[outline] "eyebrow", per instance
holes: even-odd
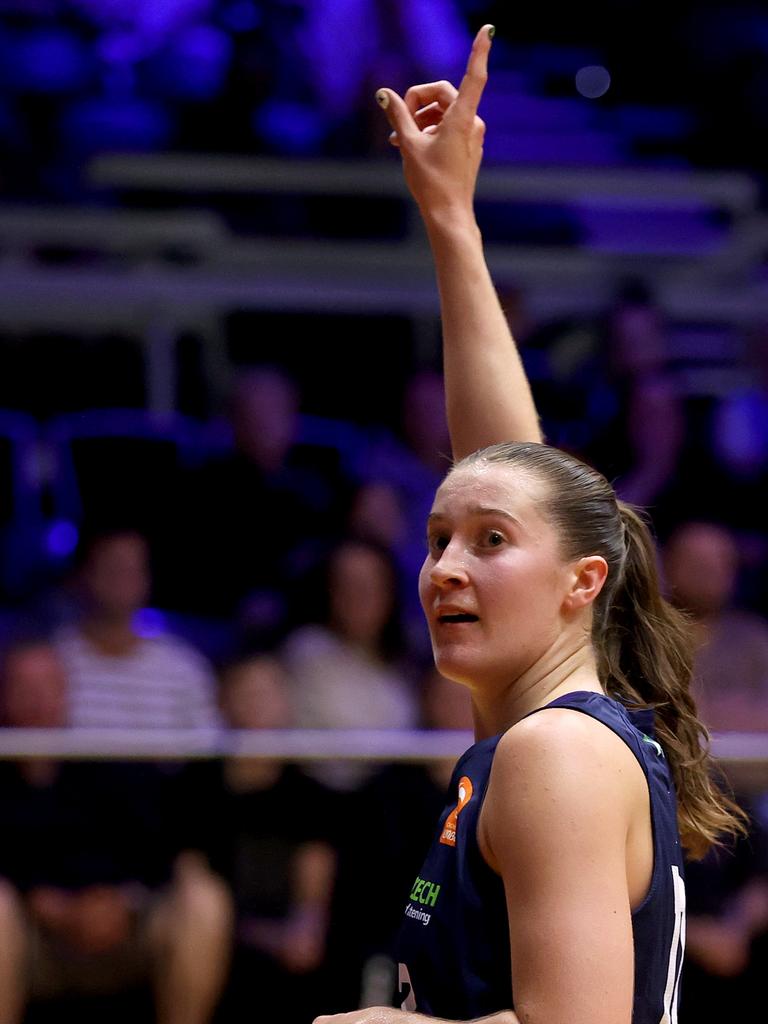
[[[494,515],[502,517],[510,521],[518,526],[522,525],[519,519],[506,510],[493,507],[479,506],[473,506],[468,509],[469,514],[477,516]],[[437,512],[431,512],[427,518],[428,523],[435,520],[448,519],[447,515]]]

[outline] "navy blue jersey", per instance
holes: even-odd
[[[449,1019],[467,1020],[514,1007],[506,899],[502,880],[485,862],[477,841],[478,819],[500,735],[476,743],[458,760],[451,782],[448,804],[440,818],[437,833],[406,903],[398,950],[402,1008]],[[676,799],[667,761],[653,734],[652,712],[630,712],[615,700],[594,692],[574,692],[555,700],[546,707],[567,708],[582,712],[605,724],[630,747],[643,769],[648,783],[654,842],[654,864],[649,892],[632,916],[635,962],[633,1024],[676,1024],[677,997],[685,934],[685,897],[682,856],[676,817]]]

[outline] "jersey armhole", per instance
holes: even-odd
[[[631,752],[642,770],[647,790],[651,824],[653,860],[650,884],[646,893],[638,905],[630,911],[633,919],[644,911],[655,895],[659,886],[659,874],[661,867],[661,860],[658,842],[658,824],[651,786],[651,781],[647,765],[639,750],[639,745],[635,746],[625,734],[603,719],[592,714],[585,708],[564,704],[557,707],[578,712],[598,722],[617,736]]]
[[[635,748],[627,736],[604,720],[589,712],[586,708],[561,703],[557,708],[574,711],[583,714],[599,723],[616,735],[632,753],[642,770],[647,790],[651,823],[653,860],[650,884],[641,902],[630,912],[633,919],[643,911],[651,901],[658,890],[661,861],[658,845],[658,825],[648,768],[639,750]],[[485,799],[490,782],[490,772],[488,781],[481,796],[477,814],[476,837],[477,849],[483,862],[490,871],[500,878],[500,874],[487,860],[484,853],[480,827]],[[547,710],[547,705],[531,713]]]

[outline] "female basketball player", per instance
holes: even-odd
[[[691,655],[685,623],[659,595],[652,540],[640,516],[618,500],[603,476],[563,452],[544,445],[527,383],[486,268],[472,205],[485,128],[476,113],[484,86],[492,29],[479,32],[459,91],[445,81],[414,87],[402,99],[389,89],[377,93],[402,153],[406,180],[421,210],[435,258],[443,315],[447,404],[456,462],[435,497],[420,588],[439,671],[470,688],[478,741],[456,764],[450,800],[404,909],[400,973],[403,1009],[374,1008],[318,1019],[317,1024],[415,1024],[423,1018],[482,1019],[501,1024],[671,1024],[677,1020],[678,983],[685,935],[684,851],[699,857],[721,834],[740,830],[739,812],[711,783],[705,735],[688,692]]]

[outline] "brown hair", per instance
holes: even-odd
[[[544,510],[559,533],[566,560],[600,554],[608,564],[608,578],[594,605],[592,631],[600,681],[607,693],[631,708],[653,709],[657,734],[670,764],[678,798],[678,822],[683,846],[693,858],[701,858],[722,835],[744,835],[746,816],[715,781],[707,729],[698,719],[690,689],[693,661],[693,641],[687,618],[665,600],[660,591],[654,540],[640,511],[619,500],[604,476],[578,459],[558,449],[537,443],[502,444],[482,449],[460,461],[459,466],[480,462],[515,465],[550,485]]]

